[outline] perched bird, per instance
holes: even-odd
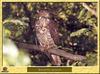
[[[40,10],[37,14],[38,18],[37,16],[37,19],[35,23],[36,35],[38,40],[41,47],[41,50],[44,51],[48,51],[49,49],[53,49],[57,48],[57,45],[56,45],[59,41],[59,37],[58,26],[56,22],[52,20],[52,15],[46,10]],[[60,65],[61,63],[60,57],[56,55],[51,54],[51,56],[53,60],[53,65]]]

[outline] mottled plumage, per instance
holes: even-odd
[[[46,50],[57,48],[56,42],[57,43],[59,39],[59,35],[58,37],[59,34],[58,30],[57,25],[52,19],[51,21],[51,16],[49,12],[44,10],[40,10],[42,11],[39,11],[37,15],[38,15],[38,18],[36,22],[35,23],[36,34],[40,45],[42,48],[40,48],[44,51],[48,51]],[[60,65],[61,61],[60,62],[60,57],[55,55],[51,55],[53,58],[55,65]]]

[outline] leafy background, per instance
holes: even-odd
[[[42,10],[46,9],[47,10],[55,16],[52,19],[59,24],[59,29],[60,43],[58,46],[62,48],[64,48],[65,51],[72,52],[70,53],[82,55],[87,57],[87,59],[82,61],[77,61],[67,60],[62,57],[61,58],[62,64],[60,65],[65,66],[92,66],[97,64],[97,24],[97,17],[94,15],[92,13],[82,6],[82,3],[77,2],[75,3],[66,2],[56,3],[50,2],[42,3],[44,2],[28,3],[22,3],[18,2],[18,3],[3,2],[3,8],[2,6],[3,11],[3,15],[2,13],[3,19],[2,17],[3,25],[3,65],[8,66],[6,65],[15,66],[19,66],[17,65],[26,66],[52,66],[52,63],[51,65],[50,60],[45,54],[38,51],[33,50],[32,52],[25,52],[24,49],[20,48],[18,48],[15,42],[15,41],[28,43],[31,44],[38,44],[37,41],[37,39],[35,33],[34,26],[30,27],[30,22],[34,25],[36,17],[37,19],[36,13],[38,10]],[[86,3],[91,9],[96,10],[97,10],[97,3],[93,3],[89,2],[87,3]],[[66,50],[65,48],[69,48],[69,51],[68,49]],[[26,6],[27,9],[23,8]],[[29,51],[31,50],[29,49],[28,49]]]

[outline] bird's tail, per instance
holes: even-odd
[[[59,56],[51,54],[53,55],[51,55],[52,59],[52,64],[58,66],[62,65],[61,64],[61,60]]]

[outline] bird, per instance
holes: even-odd
[[[45,10],[39,10],[37,13],[37,18],[35,24],[36,35],[39,43],[41,47],[41,51],[47,51],[51,49],[55,49],[59,48],[57,46],[58,41],[59,43],[59,35],[58,28],[58,24],[53,20],[52,19],[53,16],[52,15],[49,11]],[[57,66],[61,65],[61,61],[60,56],[59,56],[52,54],[51,55],[52,59],[52,63],[53,65],[57,65]]]

